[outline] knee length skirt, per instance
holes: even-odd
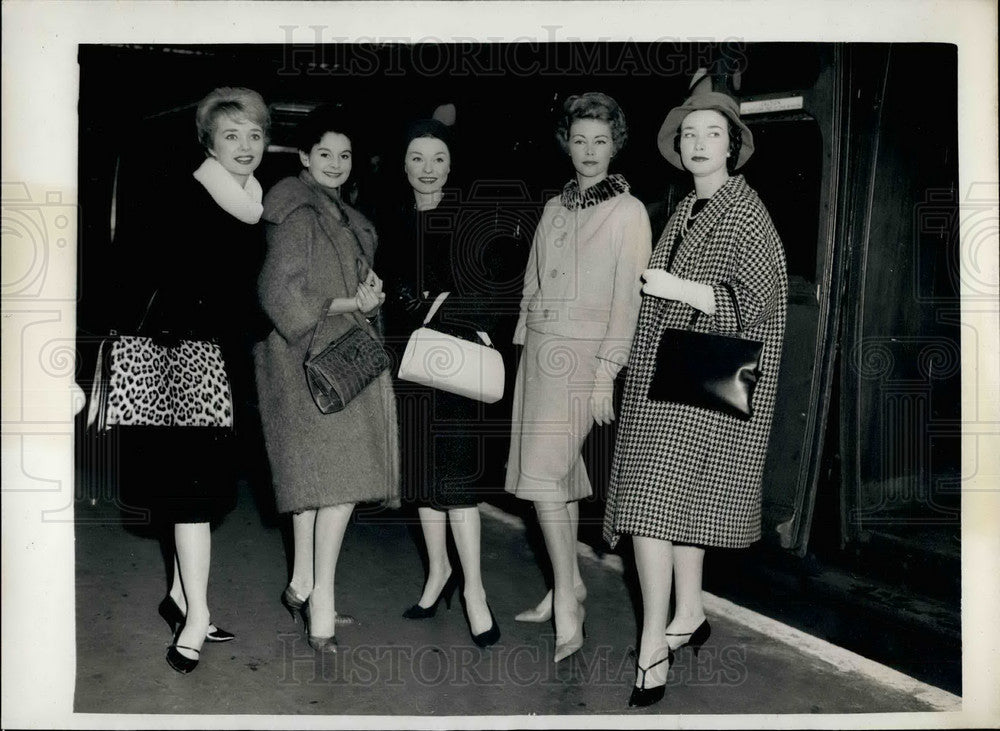
[[[576,501],[590,496],[593,489],[580,451],[593,425],[590,402],[597,366],[597,354],[602,341],[578,339],[538,332],[529,328],[517,373],[513,397],[512,428],[505,489],[521,499],[543,502]]]
[[[482,404],[468,398],[404,381],[395,383],[400,433],[399,437],[403,484],[403,499],[412,504],[442,510],[477,506],[482,498],[480,480],[485,470],[485,444],[480,427]]]
[[[137,511],[147,516],[150,521],[164,524],[217,522],[236,506],[236,459],[234,437],[231,429],[204,427],[155,427],[121,427],[109,433],[108,438],[114,440],[118,492],[116,496],[122,510],[130,514]]]

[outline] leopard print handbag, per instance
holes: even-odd
[[[96,426],[99,432],[118,426],[233,427],[233,404],[230,384],[220,346],[214,342],[201,340],[181,340],[175,344],[159,344],[149,337],[124,335],[107,338],[100,346],[88,413],[88,427]]]
[[[143,335],[120,335],[112,329],[110,337],[101,342],[98,350],[88,412],[87,429],[95,427],[99,433],[120,426],[217,427],[232,428],[234,408],[230,384],[220,346],[214,341],[170,338],[159,340]],[[140,334],[160,294],[158,289],[151,294],[136,330]]]

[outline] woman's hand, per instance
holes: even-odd
[[[599,359],[599,364],[595,377],[595,381],[590,400],[591,413],[596,424],[604,426],[611,423],[615,418],[613,403],[614,377],[605,361]]]
[[[377,310],[385,301],[385,294],[383,291],[383,282],[374,272],[370,270],[365,280],[359,283],[355,298],[358,310],[363,314],[367,316]]]
[[[707,314],[714,314],[715,310],[714,290],[708,285],[681,278],[663,269],[645,269],[642,274],[643,283],[642,292],[656,297],[683,302]]]
[[[369,270],[367,277],[363,283],[367,285],[377,293],[381,293],[383,290],[383,280],[378,277],[374,270]]]

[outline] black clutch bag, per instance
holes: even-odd
[[[741,420],[749,420],[753,414],[753,393],[760,376],[760,361],[764,342],[713,333],[703,333],[692,330],[700,313],[696,309],[686,330],[669,328],[664,331],[657,351],[655,371],[648,391],[649,400],[679,403],[720,412]],[[739,333],[744,329],[738,302],[730,286],[725,285],[733,301]]]

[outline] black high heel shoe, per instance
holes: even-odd
[[[160,603],[158,607],[158,613],[167,622],[175,636],[185,621],[185,616],[169,593]],[[208,642],[227,642],[237,638],[234,634],[213,625],[210,625],[205,638]]]
[[[450,610],[452,597],[458,585],[458,574],[453,570],[446,581],[440,593],[431,606],[427,607],[423,607],[418,603],[411,606],[402,614],[403,618],[410,619],[423,619],[433,617],[436,613],[438,605],[444,598],[446,608]]]
[[[499,627],[492,610],[487,606],[490,612],[491,624],[490,628],[483,632],[478,634],[472,634],[470,623],[470,634],[475,644],[481,648],[486,648],[496,644],[499,640],[501,635]],[[468,612],[463,600],[463,607],[465,607],[466,617],[468,623]]]
[[[168,625],[173,633],[176,633],[177,629],[183,622],[185,617],[171,596],[167,595],[158,606],[158,613]]]
[[[690,633],[665,633],[665,637],[689,636],[689,639],[676,647],[672,648],[675,651],[687,646],[690,646],[696,658],[699,651],[711,634],[711,628],[707,618],[692,632]]]
[[[194,670],[199,663],[199,659],[188,658],[180,653],[179,649],[189,650],[196,653],[200,656],[200,650],[190,647],[174,644],[169,647],[167,652],[166,659],[169,665],[177,672],[183,674],[187,674]]]
[[[628,707],[646,707],[657,703],[664,697],[666,684],[650,688],[645,688],[646,673],[667,660],[668,667],[674,663],[674,651],[668,647],[668,652],[667,656],[651,664],[646,669],[638,665],[638,657],[636,660],[637,676],[641,671],[642,677],[640,685],[633,687],[628,702]]]

